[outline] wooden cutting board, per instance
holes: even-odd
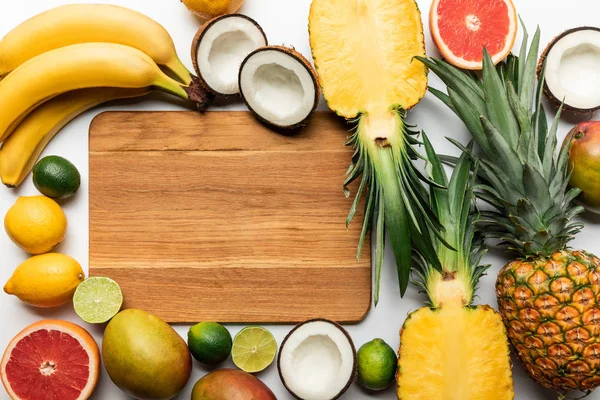
[[[348,126],[330,113],[315,114],[307,128],[292,136],[273,132],[260,124],[247,112],[108,112],[95,117],[90,130],[90,276],[110,276],[122,286],[126,308],[140,308],[158,315],[169,322],[190,323],[198,321],[292,323],[318,317],[349,323],[357,322],[364,318],[371,305],[371,269],[369,239],[359,262],[355,258],[362,218],[360,212],[347,231],[345,221],[352,200],[344,198],[342,184],[352,151],[344,145]]]

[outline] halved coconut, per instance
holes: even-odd
[[[278,367],[281,380],[288,391],[296,398],[302,400],[334,400],[344,394],[356,377],[357,365],[357,359],[355,347],[348,333],[339,325],[331,321],[320,319],[314,319],[298,325],[286,336],[281,346],[278,358]]]
[[[598,67],[600,63],[600,28],[592,27],[580,27],[566,31],[554,39],[546,48],[540,61],[540,69],[543,62],[546,63],[544,92],[550,100],[559,106],[564,101],[564,108],[576,112],[591,112],[600,109],[600,73]]]
[[[229,14],[210,20],[200,28],[195,37],[192,44],[192,61],[195,69],[202,83],[208,90],[217,95],[230,96],[239,94],[238,78],[240,66],[245,57],[256,49],[267,45],[267,39],[265,33],[256,21],[244,15],[238,14]]]
[[[317,107],[320,97],[320,89],[315,71],[310,63],[298,52],[292,49],[280,46],[267,46],[254,51],[243,61],[239,76],[239,85],[241,94],[249,109],[262,121],[273,126],[286,129],[292,129],[302,126]]]

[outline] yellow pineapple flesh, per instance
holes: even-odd
[[[514,398],[514,394],[508,338],[501,316],[489,306],[472,306],[476,285],[488,266],[479,264],[485,252],[481,235],[473,228],[480,215],[474,206],[474,180],[470,169],[475,168],[466,154],[459,160],[449,182],[440,161],[425,135],[424,143],[431,166],[431,172],[434,182],[444,185],[448,189],[430,188],[430,198],[434,211],[445,228],[442,239],[453,248],[449,248],[440,240],[436,240],[435,251],[443,266],[441,273],[418,255],[415,271],[420,285],[429,297],[429,307],[424,307],[411,314],[405,322],[401,331],[397,373],[398,397],[402,400],[510,400]]]
[[[498,278],[496,288],[500,309],[517,354],[532,377],[547,387],[562,391],[569,389],[590,390],[600,385],[600,259],[583,251],[556,251],[551,257],[531,258],[511,262],[502,269]]]
[[[419,247],[432,263],[440,264],[431,251],[423,251],[432,247],[429,236],[421,233],[430,232],[440,235],[441,225],[432,216],[424,194],[423,181],[428,180],[412,161],[421,157],[416,150],[419,132],[405,123],[406,112],[417,104],[427,91],[427,68],[414,60],[414,56],[425,56],[425,45],[421,15],[415,0],[312,0],[309,17],[309,32],[311,49],[323,94],[330,108],[339,115],[358,123],[346,144],[353,147],[354,152],[344,185],[346,197],[350,195],[349,184],[360,181],[346,223],[351,222],[363,196],[365,207],[362,233],[359,241],[358,258],[370,230],[374,231],[375,253],[375,278],[374,303],[378,303],[381,272],[386,236],[395,256],[401,296],[406,292],[410,279],[412,245]]]
[[[505,329],[500,315],[488,306],[480,306],[469,308],[462,305],[451,305],[440,309],[422,308],[411,314],[405,322],[400,336],[401,344],[399,353],[398,386],[398,396],[399,400],[422,399],[451,400],[510,400],[514,398],[511,368]]]

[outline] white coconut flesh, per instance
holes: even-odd
[[[546,83],[549,90],[558,101],[564,101],[569,106],[580,109],[592,109],[600,106],[600,31],[585,29],[572,32],[557,40],[547,54],[546,65]]]
[[[205,31],[198,46],[197,57],[197,63],[200,75],[206,84],[214,91],[223,95],[233,95],[239,93],[238,77],[241,64],[249,53],[267,44],[263,33],[254,21],[240,16],[230,16],[218,20]]]
[[[353,376],[355,357],[355,352],[353,346],[346,335],[337,326],[321,320],[304,324],[291,333],[281,350],[279,365],[281,376],[288,390],[300,398],[307,400],[330,400],[336,397],[346,389]]]
[[[275,49],[260,50],[249,56],[244,63],[240,72],[240,90],[250,109],[271,124],[282,127],[291,127],[304,121],[314,109],[317,100],[315,79],[304,63],[292,55],[283,51]]]

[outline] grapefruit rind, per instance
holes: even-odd
[[[78,400],[87,400],[92,394],[96,386],[98,380],[100,369],[100,354],[98,346],[91,335],[83,328],[75,324],[66,321],[56,320],[43,320],[30,325],[24,329],[11,340],[6,349],[2,357],[0,364],[0,374],[2,382],[7,393],[12,400],[21,400],[15,393],[8,379],[5,369],[13,350],[20,341],[26,337],[37,331],[44,330],[55,330],[66,333],[78,341],[89,356],[90,361],[89,368],[89,379],[86,385],[82,390]]]
[[[459,68],[470,70],[481,70],[483,61],[470,61],[454,54],[441,37],[438,27],[438,20],[439,16],[437,11],[439,4],[442,0],[434,0],[431,6],[429,18],[430,31],[434,42],[437,48],[444,58],[451,64]],[[509,12],[509,30],[505,44],[502,50],[492,55],[490,55],[494,64],[498,63],[504,59],[510,54],[515,42],[518,28],[516,10],[511,0],[504,0]]]

